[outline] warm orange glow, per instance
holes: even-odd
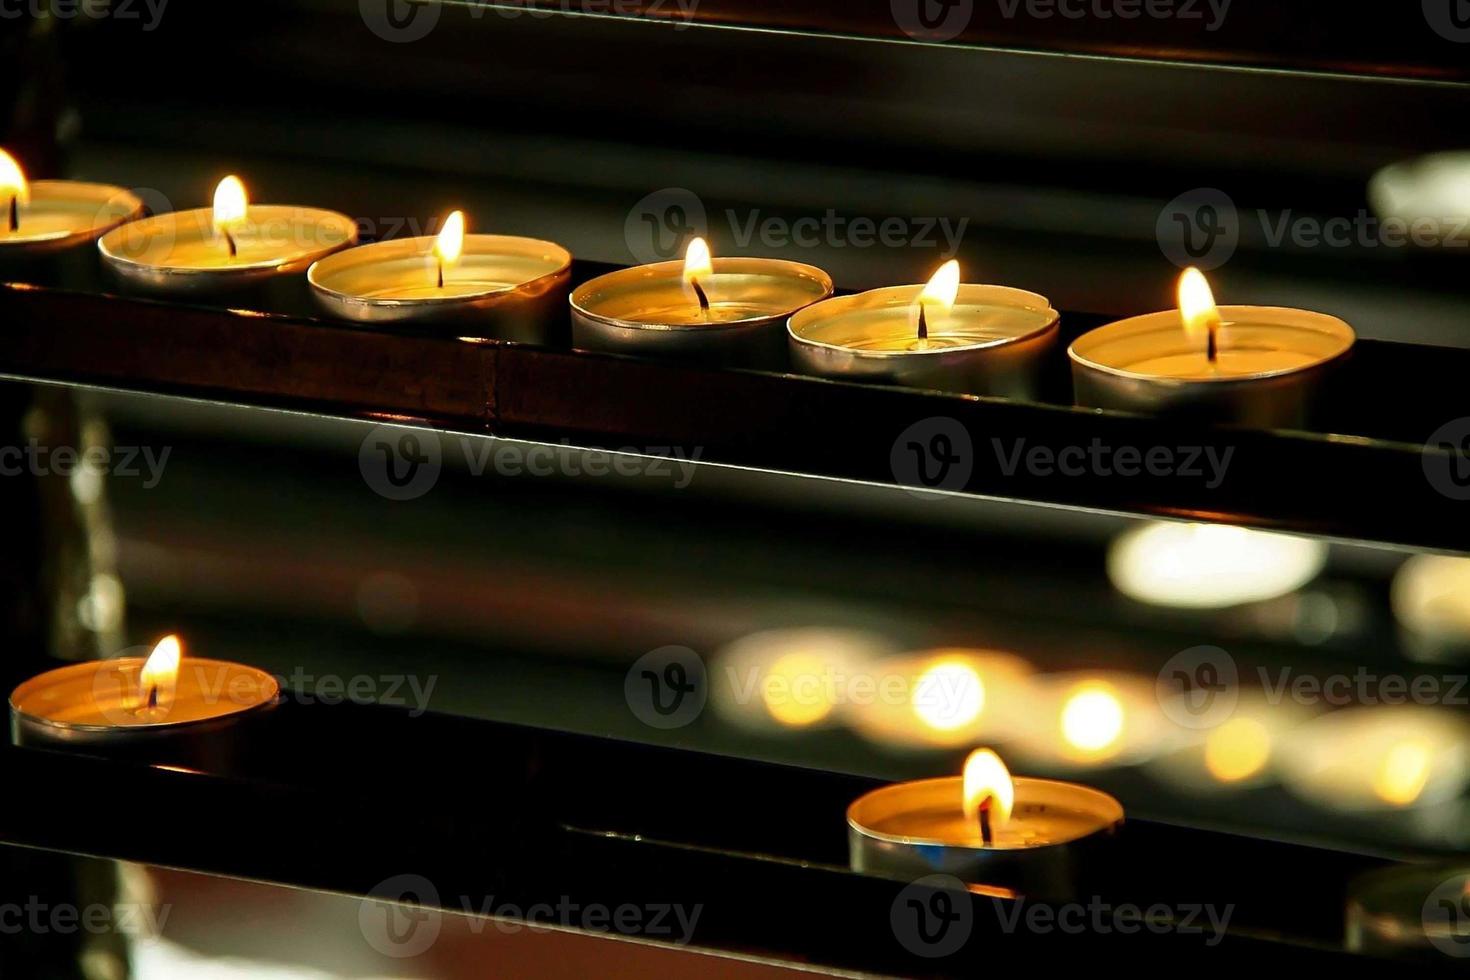
[[[1068,696],[1061,711],[1060,722],[1063,737],[1069,746],[1086,754],[1099,756],[1109,754],[1118,748],[1125,725],[1125,711],[1116,693],[1103,683],[1083,684]]]
[[[927,667],[914,686],[912,694],[912,704],[915,715],[928,727],[940,732],[951,732],[973,723],[984,709],[985,695],[983,680],[973,667],[958,659],[943,659]]]
[[[689,244],[687,248],[683,274],[684,283],[690,283],[713,274],[712,256],[707,242],[703,238],[695,237]]]
[[[1271,745],[1270,733],[1264,724],[1257,719],[1246,717],[1236,717],[1222,724],[1210,733],[1205,746],[1205,763],[1210,774],[1221,783],[1239,782],[1255,776],[1263,770],[1270,757]]]
[[[1200,270],[1192,267],[1185,270],[1179,281],[1178,294],[1179,311],[1186,332],[1192,337],[1201,337],[1220,326],[1220,314],[1208,281]]]
[[[465,218],[462,211],[456,210],[448,215],[439,234],[436,239],[433,249],[435,255],[444,266],[453,266],[458,263],[462,253],[465,230]]]
[[[227,231],[243,223],[246,219],[248,207],[248,199],[244,185],[236,175],[229,175],[222,179],[215,190],[213,202],[213,227],[218,231]]]
[[[960,285],[961,273],[960,266],[957,260],[950,260],[941,266],[928,283],[920,295],[918,302],[924,305],[931,315],[937,309],[944,312],[951,310],[955,304]]]
[[[1373,790],[1381,800],[1395,806],[1407,806],[1417,801],[1429,782],[1433,759],[1429,746],[1420,740],[1406,740],[1397,743],[1389,750],[1373,780]]]
[[[0,198],[7,202],[12,198],[23,204],[29,202],[29,186],[22,170],[17,161],[2,149],[0,149]]]
[[[762,698],[768,712],[776,721],[786,726],[796,728],[805,727],[823,720],[833,711],[833,701],[824,679],[829,667],[823,659],[811,653],[795,652],[781,657],[769,668],[762,686]]]
[[[140,692],[143,705],[164,708],[172,702],[180,669],[181,655],[181,643],[177,636],[172,634],[160,639],[145,662],[140,677]]]
[[[1009,820],[1014,807],[1015,787],[1008,769],[996,753],[988,749],[977,749],[967,757],[963,773],[963,810],[967,820],[977,821],[982,807],[988,808],[992,827],[1001,827]]]

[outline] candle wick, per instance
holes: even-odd
[[[229,257],[233,258],[237,257],[238,252],[236,240],[227,228],[220,228],[221,232],[227,244]]]
[[[707,294],[704,289],[696,278],[691,277],[690,283],[696,295],[701,312],[707,317],[710,311],[710,302]]]
[[[444,266],[442,258],[436,258],[437,278],[437,288],[442,289],[444,288]]]
[[[920,299],[919,306],[918,330],[917,335],[919,340],[928,340],[928,329],[926,309],[926,304]]]
[[[146,703],[146,710],[151,712],[156,710],[158,706],[158,685],[154,684],[149,687]]]
[[[9,211],[8,223],[10,232],[18,232],[19,221],[18,194],[12,194],[10,198],[8,211]]]
[[[1211,317],[1208,326],[1207,357],[1210,364],[1216,364],[1218,357],[1218,333],[1220,325],[1220,321],[1216,318]]]
[[[993,832],[991,823],[990,804],[988,800],[981,807],[979,811],[979,821],[981,840],[983,846],[989,846],[993,841]]]

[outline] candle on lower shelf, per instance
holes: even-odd
[[[10,697],[13,743],[23,746],[68,750],[155,763],[189,766],[206,765],[229,757],[238,748],[234,737],[246,722],[277,705],[280,685],[269,673],[243,665],[202,658],[183,659],[181,642],[173,635],[161,639],[147,658],[129,657],[79,663],[51,670],[19,684]]]
[[[1118,321],[1084,334],[1069,347],[1077,403],[1084,407],[1184,415],[1211,422],[1233,422],[1264,427],[1286,427],[1307,422],[1327,371],[1348,354],[1356,340],[1352,327],[1336,317],[1304,310],[1250,306],[1216,306],[1208,283],[1198,270],[1188,269],[1180,279],[1178,309]]]
[[[703,238],[691,241],[684,262],[664,262],[624,269],[595,278],[574,290],[571,296],[573,344],[586,349],[665,356],[732,366],[771,366],[785,362],[784,324],[791,314],[832,294],[832,279],[819,268],[795,262],[763,258],[712,258]]]
[[[384,241],[348,249],[315,262],[308,271],[308,281],[318,303],[332,315],[363,323],[445,327],[502,339],[544,344],[556,339],[557,327],[564,324],[572,256],[568,250],[552,242],[523,237],[483,234],[466,235],[464,213],[455,210],[448,216],[439,235]]]
[[[792,356],[798,366],[812,374],[848,380],[887,383],[985,395],[1028,397],[1035,393],[1041,362],[1058,335],[1059,315],[1044,296],[1004,286],[961,284],[958,261],[945,263],[926,286],[890,287],[827,300],[792,316],[789,327]]]
[[[1032,896],[1061,897],[1073,894],[1093,862],[1105,859],[1107,847],[1124,822],[1124,810],[1115,798],[1087,786],[1059,781],[1011,777],[1003,762],[988,748],[970,754],[961,776],[891,784],[860,797],[848,809],[850,864],[855,871],[914,880],[935,873],[950,874],[970,884],[990,886]]]
[[[18,163],[6,151],[0,150],[0,258],[29,257],[49,254],[91,242],[112,229],[141,215],[144,209],[144,202],[129,190],[112,185],[66,180],[28,181]]]
[[[251,204],[240,179],[230,174],[217,185],[212,207],[160,214],[124,225],[102,236],[98,243],[105,266],[125,283],[146,290],[178,294],[195,294],[239,289],[274,277],[303,271],[315,260],[355,243],[358,229],[353,219],[333,211],[305,207]]]

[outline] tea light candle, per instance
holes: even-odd
[[[112,229],[142,214],[145,204],[138,196],[123,188],[111,185],[65,180],[28,181],[16,160],[0,149],[0,258],[29,257],[50,254],[92,241]]]
[[[921,780],[890,785],[861,796],[848,810],[850,862],[854,871],[911,879],[937,873],[951,874],[966,882],[1007,888],[1023,894],[1062,897],[1073,893],[1088,864],[1119,830],[1125,817],[1122,806],[1111,796],[1086,786],[1058,781],[1011,777],[1001,759],[989,749],[979,749],[969,755],[962,776]]]
[[[303,271],[316,259],[350,245],[357,241],[357,223],[343,214],[316,208],[250,204],[240,179],[232,175],[223,179],[216,188],[213,207],[157,215],[116,228],[98,241],[105,266],[125,282],[140,289],[179,294],[189,294],[238,289],[276,276]]]
[[[129,657],[79,663],[49,671],[20,684],[10,697],[13,742],[18,745],[123,756],[141,761],[193,765],[228,754],[231,745],[225,735],[246,720],[277,705],[279,685],[270,674],[244,665],[201,658],[182,659],[182,647],[176,635],[162,638],[147,658]]]
[[[1083,335],[1069,347],[1077,403],[1081,406],[1153,413],[1178,413],[1209,421],[1280,427],[1301,424],[1308,418],[1312,397],[1330,366],[1349,353],[1356,339],[1353,329],[1341,319],[1319,313],[1285,308],[1242,306],[1217,307],[1207,281],[1197,269],[1188,269],[1179,280],[1179,309],[1118,321]]]
[[[1034,393],[1042,358],[1055,341],[1060,317],[1044,296],[1004,286],[961,284],[959,262],[951,261],[942,266],[926,286],[890,287],[824,301],[793,316],[788,327],[794,363],[811,374],[848,380],[885,383],[986,395],[1028,397]]]
[[[315,262],[308,271],[307,279],[319,305],[334,316],[369,324],[450,325],[461,328],[472,325],[497,338],[530,342],[549,342],[558,324],[564,324],[572,254],[553,242],[510,236],[482,234],[466,235],[464,213],[455,210],[447,217],[438,236],[390,240],[348,249]]]
[[[578,287],[571,295],[573,343],[578,347],[609,352],[666,356],[737,366],[763,366],[784,361],[783,324],[793,312],[832,295],[831,276],[812,266],[789,261],[760,258],[712,258],[704,239],[693,239],[682,262],[664,262],[630,268],[600,276]]]

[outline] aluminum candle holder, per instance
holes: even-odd
[[[168,702],[150,708],[139,692],[147,661],[139,656],[73,664],[30,678],[15,689],[10,698],[12,742],[19,746],[101,755],[145,763],[196,767],[219,766],[241,752],[250,723],[278,706],[279,682],[266,672],[235,663],[192,657],[181,662]]]
[[[362,323],[472,329],[500,339],[543,344],[554,340],[559,326],[563,335],[572,256],[566,248],[548,241],[512,236],[474,234],[463,236],[463,251],[454,264],[444,268],[442,286],[436,278],[433,237],[397,239],[351,248],[318,261],[309,268],[307,278],[318,304],[332,315]]]
[[[253,204],[233,235],[238,251],[232,256],[216,229],[213,211],[205,208],[163,214],[126,224],[104,235],[98,242],[104,265],[127,285],[148,291],[180,295],[194,295],[238,290],[278,276],[301,272],[319,258],[357,242],[357,223],[345,215],[327,210],[301,207]]]
[[[1165,311],[1115,322],[1083,335],[1069,348],[1076,401],[1079,406],[1178,416],[1198,421],[1235,423],[1266,428],[1300,427],[1311,418],[1314,403],[1331,371],[1347,357],[1356,339],[1352,327],[1336,317],[1297,309],[1248,306],[1220,306],[1219,361],[1209,364],[1201,344],[1181,328],[1179,312]]]
[[[728,366],[770,366],[785,362],[784,323],[793,312],[832,295],[832,278],[817,267],[783,260],[734,257],[713,259],[713,273],[703,280],[710,306],[706,316],[692,296],[684,277],[685,264],[677,260],[620,270],[594,279],[574,290],[571,296],[573,344],[580,348],[618,353],[662,356]]]
[[[1060,318],[1045,296],[1004,286],[960,284],[952,308],[933,318],[923,339],[918,335],[916,302],[921,286],[890,287],[827,300],[799,312],[789,320],[790,347],[795,365],[807,373],[830,378],[1007,397],[1034,396],[1045,355],[1056,344]]]
[[[1089,868],[1103,861],[1125,818],[1122,806],[1108,794],[1078,784],[1029,778],[1014,778],[1014,810],[1006,827],[998,831],[991,843],[983,843],[977,826],[966,820],[961,808],[962,777],[945,777],[889,785],[860,797],[848,809],[850,864],[854,871],[911,880],[934,874],[948,874],[972,884],[1003,888],[1025,895],[1060,899],[1075,895]]]

